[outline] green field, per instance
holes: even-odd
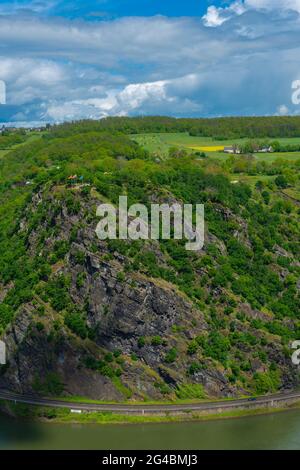
[[[271,153],[263,154],[265,153],[254,154],[257,159],[261,161],[272,162],[277,161],[275,160],[283,159],[287,161],[296,162],[294,161],[300,160],[300,152],[280,152],[276,153]],[[285,140],[287,139],[283,139],[281,140]],[[295,139],[290,139],[293,140]]]
[[[148,133],[146,134],[135,134],[130,137],[150,152],[162,157],[166,157],[170,148],[175,147],[197,151],[204,151],[211,157],[220,159],[228,156],[219,147],[229,146],[235,144],[244,144],[248,139],[218,140],[207,137],[195,137],[191,136],[187,133]],[[254,154],[258,160],[272,162],[278,159],[283,159],[293,161],[300,160],[300,152],[287,152],[285,153],[280,153],[264,154],[262,153]],[[300,144],[300,138],[279,138],[281,139],[271,139],[276,140],[283,144]]]
[[[197,150],[197,147],[213,147],[220,147],[231,144],[227,141],[215,141],[211,138],[197,137],[192,137],[185,133],[152,133],[148,134],[135,134],[130,137],[152,153],[156,153],[161,156],[166,156],[170,147],[184,148]],[[222,152],[213,151],[215,157]],[[237,143],[241,143],[243,139],[233,141]]]
[[[292,198],[297,200],[300,201],[300,186],[298,183],[297,187],[293,187],[287,188],[284,190],[283,189],[283,193],[287,195]]]
[[[251,176],[247,175],[243,175],[237,174],[239,175],[231,175],[231,181],[236,181],[248,184],[253,189],[255,185],[258,180],[267,183],[273,182],[276,176],[260,175]]]
[[[27,138],[25,142],[19,143],[10,147],[10,148],[2,150],[0,148],[0,159],[10,152],[18,147],[23,145],[34,141],[42,137],[43,133],[41,132],[32,132]]]

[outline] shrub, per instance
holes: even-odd
[[[280,384],[280,377],[279,372],[275,371],[272,371],[268,372],[264,372],[258,373],[258,372],[254,374],[254,387],[257,394],[261,394],[261,395],[277,391]]]
[[[175,361],[177,357],[177,352],[176,348],[171,348],[167,353],[165,357],[165,362],[167,363],[171,363],[175,362]]]
[[[117,281],[120,282],[124,282],[125,280],[125,276],[124,272],[118,272],[117,275]]]
[[[75,215],[79,213],[80,209],[80,202],[70,195],[70,196],[67,197],[66,202],[67,210],[69,215]]]
[[[108,365],[104,365],[98,369],[101,374],[101,375],[106,376],[111,378],[114,377],[115,373],[114,369],[110,366]]]
[[[77,265],[78,264],[83,265],[85,262],[86,256],[84,252],[79,250],[75,252],[73,256],[74,256],[74,259]]]
[[[108,352],[110,353],[106,353],[104,357],[105,362],[113,362],[114,358],[112,353]]]
[[[76,279],[76,286],[78,289],[84,286],[84,285],[86,278],[86,273],[84,272],[80,272],[82,273],[78,273]]]
[[[155,382],[154,386],[159,390],[162,395],[166,395],[171,393],[172,390],[170,386],[164,382]]]
[[[187,353],[190,355],[194,355],[197,351],[199,346],[196,340],[192,340],[189,344],[187,349]]]
[[[206,396],[202,385],[200,384],[182,384],[178,386],[176,390],[176,394],[177,398],[182,399],[204,399]]]
[[[144,347],[146,343],[145,339],[146,338],[142,336],[142,338],[141,336],[138,340],[138,347],[140,348]]]
[[[202,365],[196,362],[194,362],[192,363],[191,364],[188,369],[188,375],[194,376],[192,375],[194,375],[198,372],[203,369],[203,366],[200,366]]]
[[[57,373],[53,372],[49,372],[46,376],[45,379],[40,379],[40,377],[36,376],[33,383],[33,387],[36,391],[45,395],[56,396],[60,396],[64,390],[64,386],[60,378]]]
[[[40,332],[45,328],[43,323],[41,322],[37,322],[36,325],[37,330]]]
[[[279,188],[283,189],[288,187],[288,183],[286,179],[283,175],[279,175],[279,176],[275,178],[275,183]]]
[[[71,331],[83,339],[87,338],[88,332],[88,331],[85,320],[80,313],[76,312],[71,312],[73,313],[67,313],[64,320],[66,325],[70,328]]]
[[[157,335],[157,336],[152,337],[151,341],[151,345],[154,346],[158,346],[162,344],[162,339],[161,337]]]

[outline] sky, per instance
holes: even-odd
[[[300,114],[300,106],[292,103],[292,83],[300,79],[300,0],[138,0],[26,0],[6,1],[0,0],[0,84],[6,83],[6,101],[0,99],[0,122],[33,125],[37,123],[58,122],[87,118],[97,119],[115,115],[169,115],[177,117],[207,117],[241,115],[273,115]]]

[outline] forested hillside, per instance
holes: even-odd
[[[161,132],[187,132],[194,136],[199,136],[212,137],[219,140],[235,138],[251,138],[255,139],[260,138],[300,137],[300,116],[262,117],[245,117],[219,118],[179,119],[167,117],[154,117],[148,116],[135,118],[121,117],[108,118],[98,121],[79,121],[76,123],[60,125],[52,127],[52,135],[59,136],[64,136],[78,132],[88,132],[92,130],[104,130],[119,131],[130,134]]]
[[[25,141],[26,139],[26,135],[24,131],[10,132],[3,131],[2,135],[0,132],[0,150],[5,149],[7,149],[17,144],[19,144]]]
[[[9,363],[1,369],[0,385],[22,392],[31,392],[47,395],[81,395],[101,399],[185,399],[271,392],[280,389],[295,387],[299,382],[298,370],[291,362],[291,341],[300,339],[299,276],[300,271],[299,228],[299,202],[281,190],[299,181],[299,164],[295,163],[287,171],[283,164],[265,164],[258,174],[254,185],[232,180],[233,172],[253,176],[254,161],[243,166],[243,155],[214,163],[193,153],[173,154],[162,161],[128,138],[127,133],[183,130],[204,135],[283,136],[300,135],[300,118],[276,118],[217,120],[175,120],[167,118],[115,118],[98,122],[88,121],[56,126],[38,140],[21,146],[0,159],[0,332],[8,347]],[[99,241],[94,233],[97,224],[96,207],[101,202],[111,202],[117,206],[119,195],[128,195],[129,203],[205,203],[206,232],[204,249],[200,252],[187,252],[182,241]],[[265,180],[262,176],[269,169],[273,179]],[[78,175],[75,184],[68,182],[69,175]]]

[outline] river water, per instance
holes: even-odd
[[[43,449],[86,450],[94,449],[99,450],[106,449],[135,450],[139,449],[150,450],[159,450],[180,449],[184,450],[249,449],[300,449],[300,410],[278,413],[277,414],[215,421],[161,424],[129,425],[98,425],[86,424],[82,425],[43,423],[32,423],[9,419],[0,415],[0,449]]]

